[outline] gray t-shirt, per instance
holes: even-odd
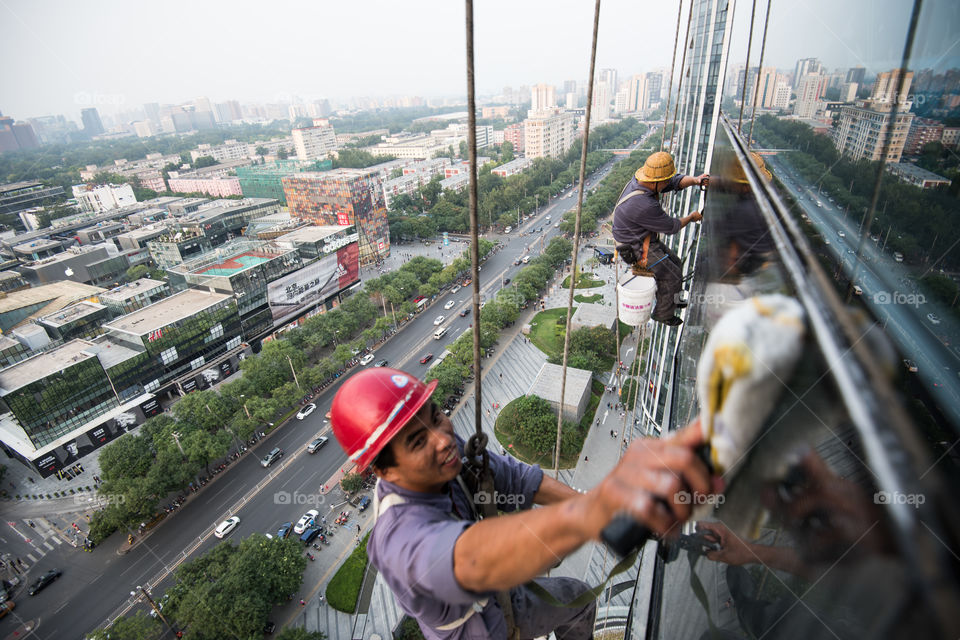
[[[367,546],[368,556],[394,594],[401,609],[419,622],[427,640],[462,640],[478,638],[506,639],[505,621],[494,592],[478,593],[464,590],[454,576],[454,546],[461,533],[475,522],[471,502],[456,481],[449,483],[447,493],[429,494],[407,490],[381,479],[377,485],[377,497],[381,502],[388,494],[398,494],[404,501],[387,509],[379,514]],[[498,510],[505,511],[530,508],[544,476],[540,467],[521,463],[511,457],[490,453],[490,464],[494,475]],[[474,603],[488,597],[486,606],[455,630],[439,631],[435,627],[446,625],[465,616]],[[458,437],[458,445],[462,455],[464,442]]]
[[[625,196],[634,191],[639,191],[638,195],[631,197],[615,208],[612,229],[614,239],[620,244],[637,243],[650,233],[673,235],[681,229],[681,220],[670,216],[663,210],[658,200],[651,191],[640,185],[635,176],[625,187],[618,201],[622,201]],[[679,190],[680,181],[687,176],[678,174],[667,181],[667,185],[662,191]]]

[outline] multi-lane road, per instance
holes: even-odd
[[[830,243],[827,247],[851,281],[861,288],[863,301],[883,324],[886,331],[903,355],[916,363],[919,377],[944,413],[956,424],[960,424],[960,357],[954,324],[949,314],[927,299],[915,284],[912,271],[894,260],[891,252],[884,252],[869,237],[861,243],[859,227],[829,200],[825,194],[819,194],[796,175],[788,164],[772,156],[767,162],[798,201],[815,228]]]
[[[346,462],[345,454],[333,438],[315,454],[306,453],[306,444],[318,435],[332,435],[325,417],[339,384],[333,384],[316,399],[317,410],[303,420],[291,419],[230,467],[159,526],[142,542],[125,555],[116,554],[126,535],[117,533],[90,554],[64,544],[54,547],[30,569],[29,581],[51,568],[63,569],[63,577],[36,596],[17,595],[15,614],[0,621],[0,634],[9,635],[25,620],[41,620],[37,632],[42,637],[80,638],[117,614],[145,606],[130,596],[135,587],[150,584],[156,597],[172,584],[172,572],[183,562],[197,557],[219,542],[212,534],[217,524],[229,516],[238,515],[241,524],[228,537],[236,540],[254,533],[276,533],[279,524],[297,520],[307,509],[316,508],[323,514],[331,512],[319,490]],[[473,311],[461,318],[459,311],[472,306],[472,286],[441,294],[432,305],[376,351],[375,361],[386,359],[390,365],[423,377],[430,363],[420,365],[419,360],[426,353],[437,355],[475,322]],[[512,279],[525,265],[514,265],[516,259],[525,255],[536,256],[559,231],[554,226],[565,212],[576,207],[575,189],[567,189],[507,235],[489,238],[501,242],[501,249],[486,260],[479,275],[483,299],[492,299],[508,277]],[[259,458],[278,445],[286,454],[268,469],[260,467]],[[594,187],[614,166],[611,160],[586,181],[586,189]],[[449,330],[440,340],[433,339],[438,315],[446,316],[441,325]],[[322,572],[310,566],[306,578],[315,582]],[[317,564],[334,562],[330,553],[317,556]],[[448,300],[455,302],[451,309],[443,309]],[[304,584],[307,594],[317,585]]]

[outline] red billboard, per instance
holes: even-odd
[[[352,242],[300,269],[268,284],[268,300],[275,326],[288,322],[343,289],[359,281],[359,250],[357,242]]]

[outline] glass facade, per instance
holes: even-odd
[[[4,396],[4,400],[18,420],[34,446],[40,448],[73,431],[93,419],[119,406],[117,399],[112,390],[110,381],[96,356],[86,356],[73,364],[65,363],[61,371],[41,378]]]

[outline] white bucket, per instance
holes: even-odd
[[[653,277],[636,276],[628,272],[622,276],[617,286],[619,299],[619,320],[630,326],[640,326],[644,324],[650,319],[652,309],[656,294],[656,281]]]

